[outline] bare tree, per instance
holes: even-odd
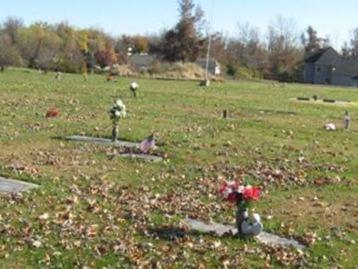
[[[353,57],[358,57],[358,28],[357,28],[353,30],[352,37],[350,41],[350,55]]]
[[[24,26],[22,20],[14,17],[8,17],[4,23],[3,24],[3,32],[9,36],[11,41],[11,44],[14,45],[18,43],[19,39],[19,33],[20,29]]]
[[[0,35],[0,70],[3,71],[7,66],[16,65],[20,65],[21,63],[21,57],[17,49],[13,46],[12,45],[11,37],[7,34],[4,34]]]
[[[303,58],[303,51],[299,45],[299,35],[296,29],[296,24],[292,19],[288,19],[281,17],[277,17],[276,21],[269,25],[268,34],[268,57],[269,63],[270,77],[273,79],[288,81],[298,80],[297,76],[298,72],[297,66],[298,68]]]
[[[341,49],[341,53],[344,58],[349,58],[351,54],[351,52],[350,47],[349,47],[347,42],[345,41]]]
[[[227,63],[230,75],[234,75],[239,67],[247,69],[246,72],[252,73],[256,73],[255,76],[259,76],[265,73],[266,68],[267,64],[267,53],[264,42],[260,38],[260,34],[258,29],[249,25],[248,23],[242,24],[238,23],[238,33],[236,38],[229,41],[227,47],[228,58]]]

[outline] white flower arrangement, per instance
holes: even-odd
[[[133,91],[136,91],[139,87],[139,86],[136,82],[132,82],[130,85],[130,89]]]
[[[109,113],[110,117],[114,124],[118,124],[119,120],[126,117],[126,107],[120,98],[114,104],[112,108],[110,109]]]
[[[130,90],[131,90],[133,94],[133,98],[134,96],[136,99],[137,95],[137,91],[139,87],[139,86],[136,82],[132,82],[130,85]]]

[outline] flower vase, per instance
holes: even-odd
[[[236,221],[237,228],[239,237],[244,237],[246,234],[243,233],[242,228],[242,224],[243,222],[248,220],[248,210],[246,206],[245,206],[243,202],[238,202],[237,204]]]
[[[113,142],[117,142],[119,134],[119,127],[118,125],[114,125],[112,131],[112,140]]]

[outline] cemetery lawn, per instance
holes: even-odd
[[[196,82],[187,82],[135,79],[140,86],[137,99],[132,98],[129,85],[134,79],[120,78],[115,82],[106,82],[104,76],[91,75],[86,82],[81,75],[64,74],[61,81],[55,81],[53,72],[46,75],[27,69],[10,69],[0,74],[0,176],[27,181],[41,185],[38,189],[19,195],[0,195],[0,268],[264,268],[296,267],[315,268],[357,268],[358,256],[358,90],[354,88],[341,88],[293,84],[281,85],[262,82],[228,82],[205,88],[198,87]],[[254,206],[263,218],[266,230],[280,235],[291,236],[310,246],[306,252],[268,247],[252,241],[243,241],[230,237],[219,238],[208,235],[183,235],[181,221],[187,217],[224,223],[234,223],[234,208],[221,200],[216,190],[223,179],[238,179],[243,178],[264,188],[263,198]],[[107,111],[118,96],[127,106],[128,117],[120,122],[121,139],[139,142],[155,130],[160,151],[167,158],[161,163],[150,163],[111,157],[116,150],[109,147],[65,141],[61,138],[71,135],[110,137],[111,126]],[[296,101],[296,97],[315,95],[323,98],[353,101],[347,105],[323,104]],[[346,109],[353,119],[350,131],[343,131],[343,116]],[[58,108],[61,114],[58,118],[46,119],[46,110],[53,107]],[[327,132],[322,127],[327,122],[334,122],[339,129],[335,132]],[[229,119],[221,119],[222,109],[228,109]]]

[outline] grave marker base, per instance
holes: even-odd
[[[159,156],[143,154],[136,154],[127,153],[123,154],[119,154],[118,156],[120,157],[132,159],[141,159],[146,161],[155,162],[159,162],[163,161],[163,158]]]
[[[203,233],[209,233],[214,234],[218,236],[231,235],[237,235],[237,228],[233,226],[229,225],[225,225],[216,223],[207,224],[201,221],[196,220],[192,219],[187,219],[183,222],[191,230]],[[280,246],[286,248],[293,247],[302,250],[304,250],[306,247],[295,240],[282,237],[272,234],[266,232],[262,232],[261,234],[253,238],[264,244],[275,246]]]

